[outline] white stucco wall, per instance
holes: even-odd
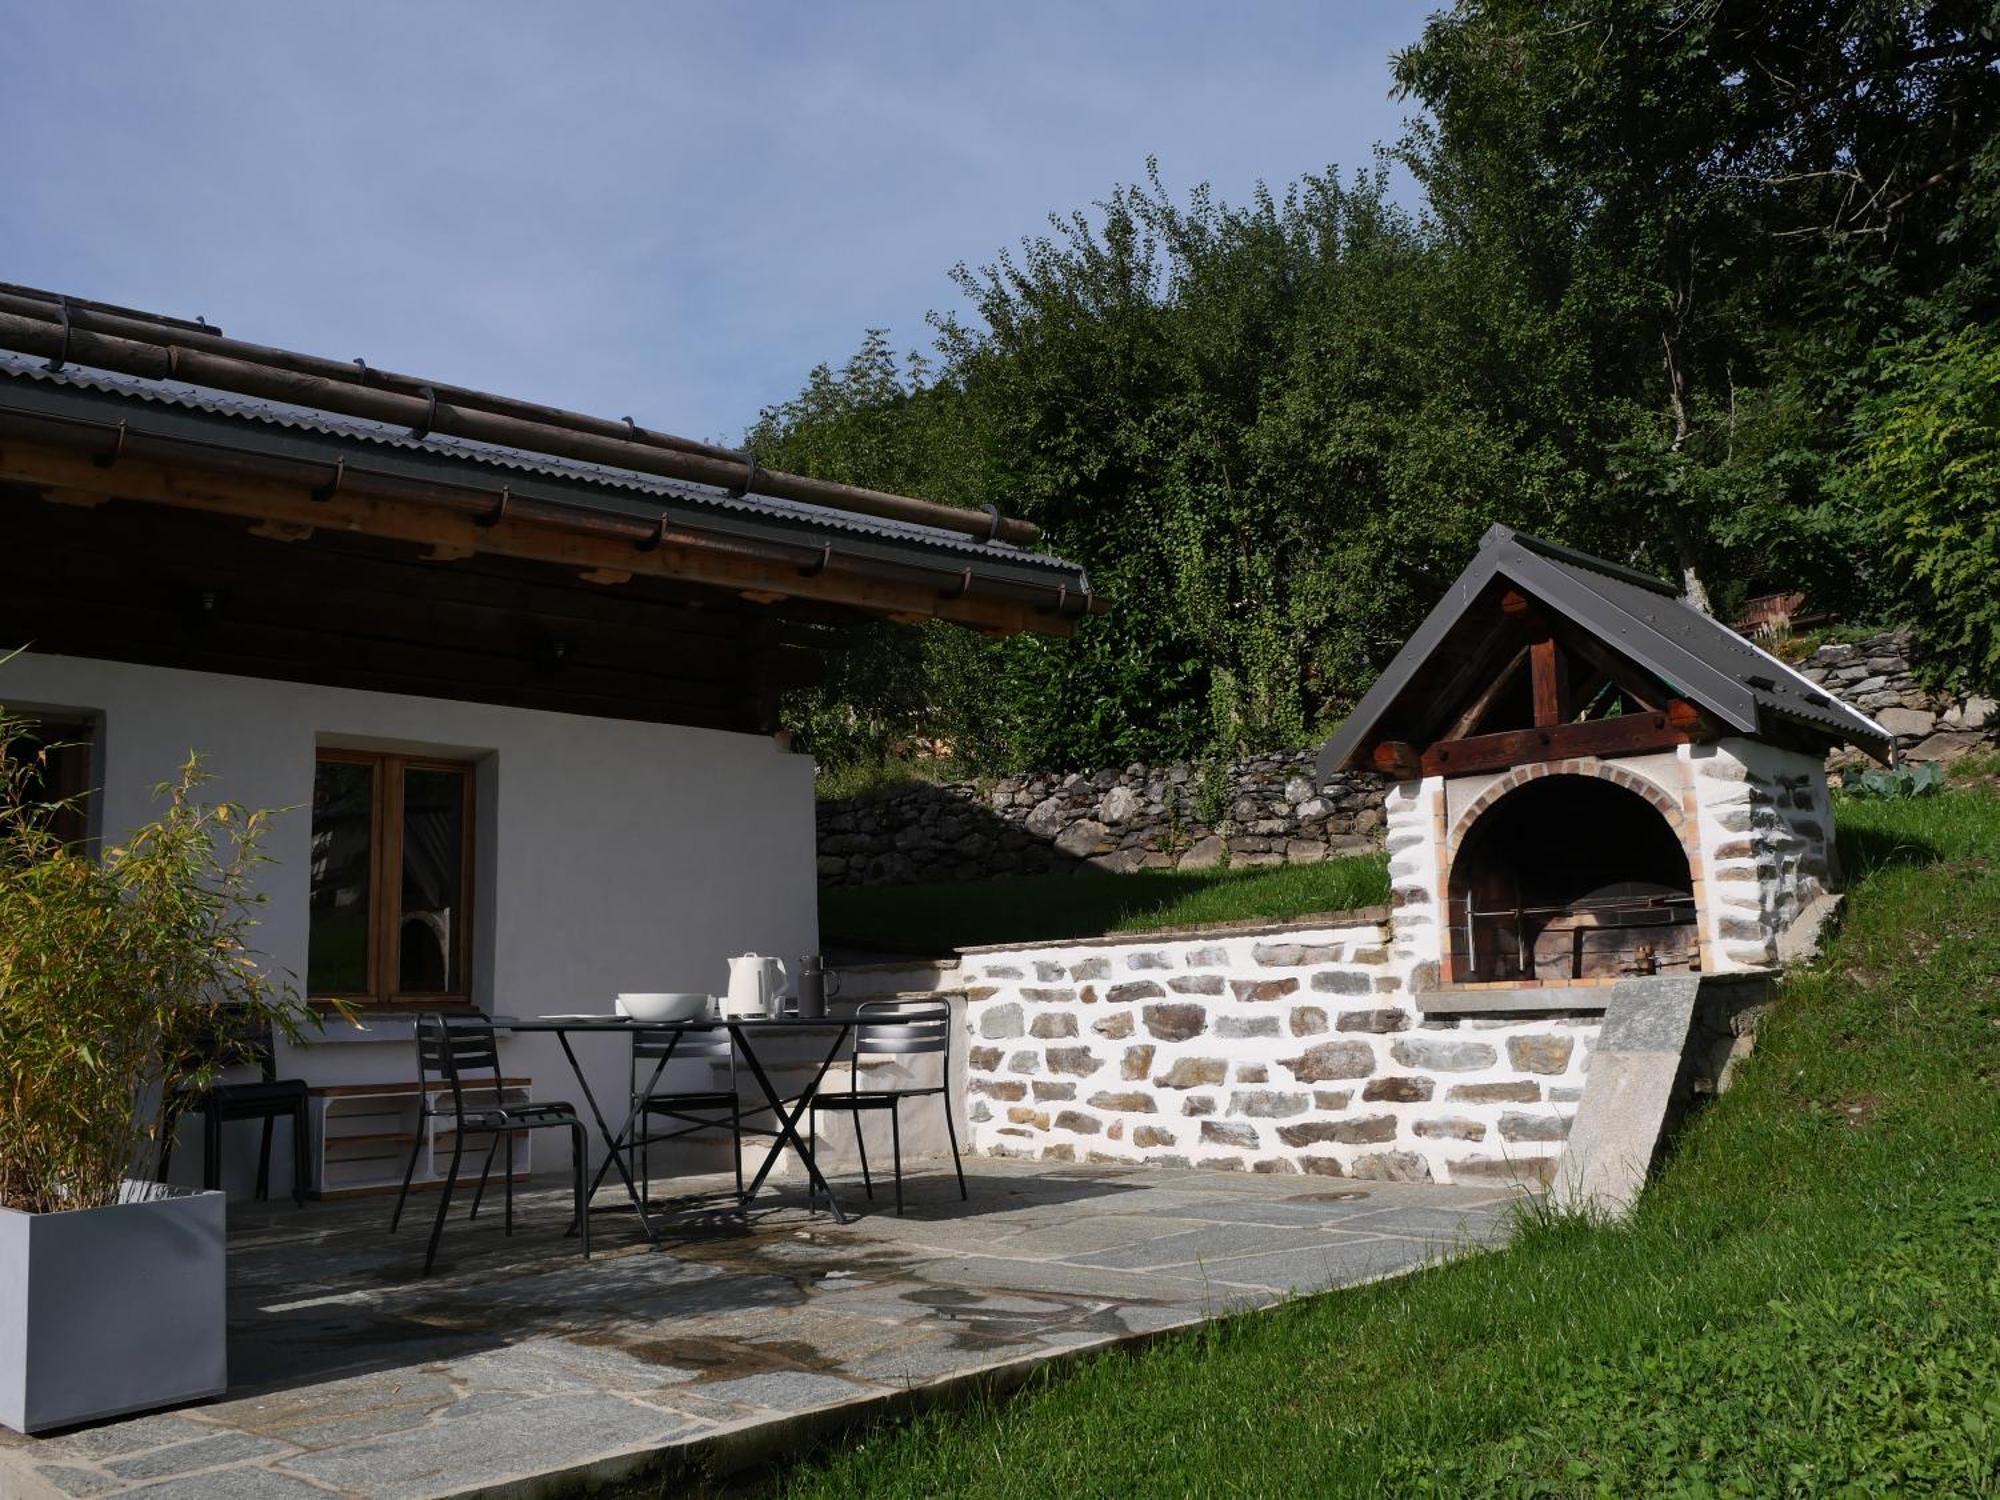
[[[303,977],[307,949],[310,813],[316,747],[332,745],[455,756],[479,762],[474,997],[491,1014],[521,1016],[609,1009],[618,990],[722,990],[728,955],[753,950],[786,958],[817,949],[812,763],[764,737],[27,653],[0,666],[0,701],[15,711],[78,710],[99,716],[95,830],[112,841],[151,813],[151,790],[195,750],[214,774],[213,797],[284,810],[269,837],[259,944],[276,968]],[[388,1028],[390,1041],[314,1045],[281,1060],[286,1073],[318,1084],[411,1077],[414,1065],[407,1024]],[[554,1038],[533,1036],[507,1043],[508,1070],[533,1077],[539,1096],[581,1100]],[[577,1044],[607,1115],[624,1099],[627,1055],[622,1039],[584,1039]],[[245,1180],[255,1154],[250,1126],[227,1145],[232,1184]],[[566,1161],[561,1132],[538,1132],[537,1171]],[[184,1134],[175,1178],[198,1173],[199,1134]],[[284,1160],[274,1160],[274,1194],[290,1186]]]

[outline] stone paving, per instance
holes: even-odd
[[[567,1189],[539,1186],[517,1199],[517,1235],[503,1239],[497,1211],[448,1224],[437,1275],[419,1275],[425,1223],[386,1235],[387,1203],[231,1205],[231,1394],[214,1403],[29,1440],[0,1430],[0,1500],[54,1496],[245,1497],[552,1495],[683,1463],[724,1471],[777,1458],[850,1421],[949,1393],[955,1381],[999,1389],[1036,1364],[1316,1290],[1390,1275],[1506,1236],[1514,1192],[1488,1186],[1364,1183],[1104,1165],[1063,1167],[968,1160],[969,1204],[933,1169],[912,1174],[907,1217],[896,1219],[881,1200],[846,1228],[807,1214],[794,1194],[743,1218],[684,1201],[662,1216],[663,1251],[650,1253],[629,1213],[595,1216],[596,1256],[586,1265],[562,1236]]]

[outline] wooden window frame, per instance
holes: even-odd
[[[470,1012],[476,1009],[472,996],[473,931],[475,924],[475,827],[477,763],[441,757],[320,747],[314,752],[315,775],[323,762],[369,766],[375,774],[371,799],[367,970],[370,985],[365,993],[309,991],[308,1002],[328,1008],[335,1000],[368,1010],[432,1010]],[[448,992],[407,994],[398,990],[404,810],[404,773],[411,770],[431,770],[455,773],[462,777],[460,893],[461,916],[454,931],[455,962],[462,985]]]

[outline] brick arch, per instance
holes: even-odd
[[[1442,798],[1438,818],[1437,872],[1439,911],[1445,912],[1462,843],[1481,818],[1507,796],[1532,782],[1561,775],[1607,781],[1641,798],[1659,814],[1674,834],[1684,852],[1696,910],[1701,972],[1713,972],[1715,965],[1705,898],[1705,871],[1697,821],[1691,799],[1685,807],[1655,781],[1619,765],[1588,759],[1537,763],[1514,767],[1479,795],[1446,832]],[[1442,935],[1442,957],[1447,975],[1453,973],[1458,960],[1456,929],[1447,920]]]
[[[1641,797],[1654,807],[1674,831],[1690,859],[1691,872],[1697,870],[1698,844],[1693,820],[1672,797],[1651,780],[1625,768],[1596,761],[1569,760],[1516,766],[1480,794],[1456,821],[1446,839],[1442,868],[1447,874],[1467,833],[1488,810],[1510,793],[1534,781],[1559,776],[1587,777],[1609,782]]]

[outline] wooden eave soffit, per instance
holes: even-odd
[[[17,484],[60,504],[98,503],[112,498],[243,518],[260,535],[298,541],[317,531],[368,535],[411,543],[439,562],[485,554],[545,562],[600,586],[614,586],[641,575],[711,586],[761,602],[796,598],[837,604],[904,621],[940,619],[992,633],[1072,634],[1076,616],[1055,605],[1046,608],[969,592],[969,582],[936,586],[875,576],[827,551],[799,560],[781,548],[659,528],[622,535],[615,519],[584,526],[549,507],[521,503],[473,508],[373,492],[353,482],[322,487],[124,454],[108,466],[89,454],[32,441],[0,438],[0,482]],[[1094,596],[1083,603],[1087,612],[1100,612],[1106,604]],[[1073,612],[1080,601],[1073,592],[1064,601]]]
[[[1374,744],[1368,758],[1376,770],[1400,780],[1491,771],[1529,762],[1642,753],[1713,737],[1720,729],[1694,704],[1667,694],[1598,640],[1572,633],[1560,640],[1544,613],[1518,590],[1501,594],[1495,639],[1499,644],[1488,655],[1502,664],[1488,673],[1442,736],[1426,744],[1384,739]],[[1639,708],[1612,718],[1580,719],[1570,694],[1572,652],[1589,670],[1583,710],[1600,690],[1614,689]],[[1479,728],[1525,672],[1534,725],[1480,734]]]

